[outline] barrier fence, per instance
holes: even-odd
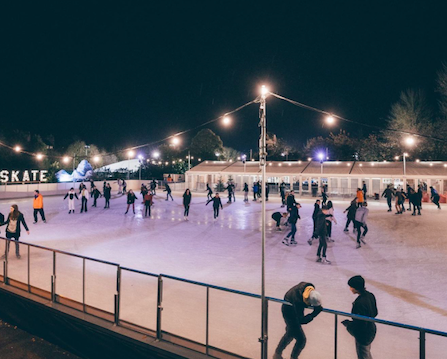
[[[51,301],[103,319],[122,327],[148,335],[159,340],[170,342],[216,358],[250,358],[261,357],[261,347],[258,341],[261,330],[260,295],[163,274],[157,274],[120,266],[120,264],[53,249],[29,243],[15,241],[0,237],[4,245],[3,272],[0,278],[2,283],[39,296]],[[306,328],[306,336],[321,343],[317,348],[307,348],[315,358],[327,358],[329,350],[334,359],[355,357],[353,341],[345,331],[339,332],[340,318],[352,318],[373,322],[380,326],[377,333],[384,333],[373,343],[385,354],[380,357],[406,358],[417,356],[421,359],[444,356],[447,343],[447,333],[435,330],[352,314],[325,308],[322,314],[314,321],[320,323]],[[291,304],[280,299],[268,297],[269,342],[276,344],[285,330],[279,306]],[[17,244],[22,259],[15,259],[14,252]],[[432,347],[425,345],[429,338]],[[270,347],[269,353],[273,353],[274,348]]]

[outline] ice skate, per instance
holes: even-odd
[[[316,263],[317,262],[322,262],[322,258],[321,257],[317,257]]]
[[[19,254],[18,254],[15,256],[19,259],[21,259],[21,255]]]
[[[307,241],[309,245],[312,245],[312,238]]]
[[[291,245],[297,245],[297,243],[293,238],[290,242]]]
[[[288,239],[286,238],[284,238],[282,242],[284,244],[287,246],[289,246]]]
[[[359,242],[356,247],[356,249],[362,248],[361,247],[360,243]]]
[[[327,260],[325,257],[322,259],[322,263],[325,264],[331,264],[331,261]]]
[[[327,241],[330,242],[334,242],[334,240],[330,237],[328,237]]]
[[[367,244],[366,243],[364,239],[366,237],[362,236],[360,239],[360,240],[363,244]]]
[[[345,227],[344,232],[348,233],[350,231],[348,230],[350,229],[346,228]]]
[[[277,227],[277,231],[282,231],[280,227]]]
[[[273,359],[284,359],[281,354],[276,353],[273,355]]]

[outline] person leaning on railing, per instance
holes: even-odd
[[[374,322],[366,321],[352,318],[354,320],[345,320],[341,323],[345,325],[348,331],[356,339],[356,348],[358,359],[372,359],[371,350],[371,346],[376,334],[376,326]],[[352,293],[358,295],[357,299],[354,301],[351,313],[354,314],[375,318],[378,314],[375,296],[365,289],[365,279],[358,275],[349,279],[348,284]]]
[[[285,295],[284,300],[292,304],[293,305],[285,304],[282,305],[282,312],[284,320],[286,324],[286,333],[284,334],[277,347],[274,354],[273,359],[282,359],[282,353],[286,347],[290,344],[293,339],[297,340],[291,354],[291,359],[297,359],[304,348],[306,344],[306,337],[301,325],[310,323],[322,310],[320,293],[315,290],[315,286],[313,284],[305,282],[300,282],[299,284],[291,288]],[[304,309],[309,306],[311,306],[315,309],[310,313],[304,316]]]

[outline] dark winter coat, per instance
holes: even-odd
[[[347,218],[351,220],[353,220],[355,219],[356,209],[357,211],[357,206],[355,202],[351,202],[351,205],[345,210],[349,213],[347,213]]]
[[[21,223],[26,230],[27,231],[29,231],[29,229],[24,219],[24,217],[22,213],[20,211],[17,219],[17,223],[16,230],[14,233],[18,236],[16,237],[20,237],[21,233]],[[6,232],[12,233],[14,232],[9,232],[8,230],[10,219],[11,214],[9,214],[7,220],[4,222],[0,223],[0,226],[7,225],[6,230]]]
[[[245,192],[249,192],[249,189],[247,184],[244,184],[243,192],[244,191]]]
[[[75,196],[77,200],[78,199],[79,199],[77,195],[73,190],[73,192],[69,191],[65,196],[63,199],[65,200],[68,196],[70,200],[73,200]]]
[[[127,198],[127,204],[132,204],[134,203],[136,199],[138,199],[134,193],[128,193]]]
[[[348,321],[346,325],[348,331],[351,335],[355,337],[358,342],[363,345],[367,345],[371,344],[375,337],[376,333],[376,327],[375,323],[356,319],[351,320],[353,321]],[[375,318],[378,314],[375,296],[371,293],[365,290],[366,291],[361,292],[355,301],[354,301],[351,313],[354,314]]]
[[[279,212],[274,212],[271,217],[273,220],[277,221],[281,219],[282,218],[282,214]]]
[[[320,207],[319,204],[315,203],[314,206],[314,210],[312,216],[313,220],[315,220],[317,216],[320,211]]]
[[[144,202],[145,206],[152,206],[153,202],[153,195],[148,193],[146,193],[144,197]]]
[[[298,208],[296,206],[292,206],[291,210],[290,211],[290,215],[288,221],[288,222],[292,224],[296,224],[297,220],[300,218]]]
[[[294,206],[294,204],[296,204],[295,198],[293,194],[289,194],[289,196],[287,198],[286,202],[288,210]]]
[[[104,196],[106,199],[110,199],[111,197],[111,188],[109,187],[105,187],[104,190]]]
[[[319,211],[315,217],[316,224],[315,229],[315,234],[318,236],[322,236],[322,237],[326,236],[327,232],[326,217],[327,217],[320,209]]]
[[[100,192],[96,187],[93,191],[93,197],[96,199],[101,196],[101,193]]]
[[[208,184],[207,183],[207,188],[208,194],[213,194],[213,192],[211,188],[210,188]]]
[[[186,206],[186,205],[190,205],[192,195],[190,194],[192,193],[188,194],[184,193],[183,196],[183,205]]]
[[[169,193],[168,194],[172,193],[171,192],[171,190],[169,185],[167,183],[165,186],[165,190],[162,191]]]
[[[213,202],[213,208],[219,208],[219,205],[222,209],[223,208],[222,204],[221,199],[220,197],[214,197],[209,200],[208,201],[206,204],[207,205],[211,202]]]
[[[284,296],[284,300],[292,304],[293,305],[282,304],[282,310],[283,316],[286,322],[287,326],[301,326],[302,324],[306,324],[312,321],[321,311],[320,307],[314,309],[314,311],[304,316],[304,309],[308,306],[304,303],[303,296],[305,289],[309,286],[315,287],[310,283],[304,282],[300,282],[299,284],[291,288]]]
[[[383,197],[388,198],[392,198],[393,196],[393,190],[391,188],[387,188],[383,191],[382,196]]]

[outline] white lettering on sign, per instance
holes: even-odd
[[[27,170],[23,171],[15,170],[10,171],[6,170],[0,170],[0,183],[15,182],[31,182],[30,175],[30,171],[32,175],[32,181],[37,181],[44,182],[48,181],[46,176],[48,172],[47,170],[30,170],[32,171]]]
[[[11,173],[11,182],[19,182],[19,178],[18,177],[19,171],[14,171],[14,169]]]

